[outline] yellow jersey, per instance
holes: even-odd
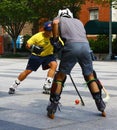
[[[42,50],[41,54],[37,55],[39,54],[32,53],[32,54],[44,57],[45,56],[53,54],[53,51],[54,49],[50,42],[50,39],[45,37],[44,34],[44,32],[40,32],[36,34],[31,37],[27,42],[27,43],[31,45],[35,45],[38,46],[43,47],[43,52]]]

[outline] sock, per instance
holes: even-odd
[[[21,81],[18,79],[16,79],[11,87],[12,88],[16,89],[20,83]]]

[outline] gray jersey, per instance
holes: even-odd
[[[86,42],[84,43],[88,42],[86,35],[86,30],[85,32],[84,26],[80,20],[73,18],[60,17],[59,20],[60,18],[60,24],[59,28],[60,26],[60,31],[62,38],[65,38],[66,40],[65,44],[66,43],[69,43],[78,42],[82,43],[80,42]]]

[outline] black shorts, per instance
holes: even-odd
[[[28,61],[26,69],[29,70],[36,71],[40,66],[41,64],[43,69],[49,68],[48,65],[50,62],[55,61],[56,61],[56,59],[54,55],[50,55],[43,57],[32,55],[31,55]]]

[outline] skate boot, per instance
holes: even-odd
[[[46,94],[50,94],[50,89],[52,88],[46,88],[44,85],[43,87],[43,93]]]
[[[58,102],[52,102],[48,105],[47,110],[47,116],[52,119],[54,119],[54,115],[56,111],[58,106]]]
[[[105,117],[106,117],[106,112],[105,114],[104,110],[106,107],[106,106],[101,96],[101,94],[102,93],[98,92],[93,94],[96,105],[98,110],[102,112],[102,116]]]
[[[13,88],[9,88],[9,92],[7,93],[11,94],[15,94],[15,89]]]
[[[16,79],[18,80],[15,80],[13,84],[9,89],[8,94],[15,94],[15,90],[18,86],[20,84],[20,80]]]
[[[106,107],[106,106],[103,100],[102,99],[101,97],[100,99],[96,99],[95,102],[98,109],[98,110],[102,112],[102,116],[105,117],[106,117],[106,114],[104,110]]]
[[[47,79],[43,87],[43,91],[44,89],[43,93],[46,94],[50,94],[51,85],[52,81],[52,78],[47,78]]]
[[[60,108],[58,104],[59,104],[60,96],[60,94],[50,94],[50,103],[47,107],[47,116],[52,119],[54,119],[54,115],[56,112],[57,108],[58,108],[60,112]]]

